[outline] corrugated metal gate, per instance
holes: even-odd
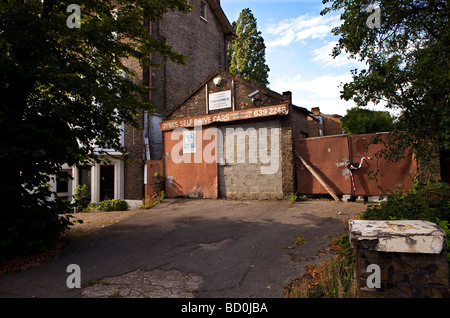
[[[349,194],[355,196],[381,196],[385,190],[408,189],[412,184],[412,180],[417,172],[417,164],[412,154],[407,156],[399,162],[387,162],[383,159],[372,158],[375,153],[384,147],[382,143],[374,144],[369,144],[372,137],[376,135],[382,139],[386,137],[388,133],[379,133],[375,134],[351,135],[339,135],[295,140],[295,150],[314,170],[332,190],[337,195]],[[302,163],[297,157],[297,186],[299,194],[325,194],[329,193]],[[369,178],[369,172],[378,170],[377,179]]]
[[[217,138],[216,129],[206,129],[209,127],[195,127],[185,132],[192,133],[191,139],[192,144],[187,144],[182,141],[188,137],[184,132],[170,131],[164,132],[165,152],[165,156],[164,161],[166,182],[165,186],[166,194],[170,197],[185,196],[195,198],[218,198],[218,190],[217,151]],[[189,145],[192,149],[187,149]]]

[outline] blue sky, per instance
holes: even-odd
[[[230,22],[236,21],[242,9],[250,8],[257,20],[258,28],[264,38],[266,46],[266,61],[270,69],[269,78],[269,88],[277,92],[289,91],[293,93],[293,104],[310,109],[319,106],[322,113],[345,115],[346,110],[356,106],[352,101],[347,102],[340,99],[340,84],[352,81],[350,71],[356,68],[361,69],[362,65],[343,56],[333,59],[330,55],[338,38],[332,35],[331,29],[340,24],[339,14],[331,13],[320,17],[320,12],[324,7],[321,0],[284,0],[279,1],[261,0],[221,0],[221,5]]]

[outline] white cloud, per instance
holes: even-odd
[[[320,96],[320,98],[329,99],[339,98],[341,89],[341,83],[346,83],[352,80],[351,74],[333,75],[325,75],[327,74],[310,79],[303,79],[301,75],[297,75],[293,77],[286,77],[284,76],[276,78],[274,82],[271,84],[271,88],[278,92],[277,88],[281,88],[284,90],[304,91],[311,95]]]
[[[270,89],[280,93],[287,91],[291,91],[293,96],[293,104],[310,110],[314,107],[319,107],[322,113],[327,114],[338,114],[344,116],[349,109],[358,106],[352,101],[346,101],[340,98],[340,93],[343,88],[343,84],[351,82],[352,78],[351,74],[342,74],[338,75],[321,75],[311,79],[305,79],[300,75],[290,77],[286,76],[280,76],[271,81]],[[398,115],[398,111],[387,109],[383,103],[376,105],[369,103],[367,109],[382,111],[388,111],[393,115]]]
[[[331,30],[341,24],[340,15],[330,15],[322,16],[311,13],[307,13],[295,18],[286,19],[273,23],[264,25],[263,33],[268,51],[269,66],[273,66],[269,77],[270,89],[278,92],[291,91],[293,95],[293,103],[298,106],[304,107],[310,110],[314,107],[320,107],[321,112],[328,114],[338,114],[344,116],[348,110],[357,106],[353,101],[346,101],[340,98],[343,84],[351,82],[352,78],[349,68],[356,68],[361,69],[366,68],[364,64],[354,59],[349,59],[347,54],[343,51],[336,59],[330,55],[338,40],[332,35]],[[381,110],[382,106],[377,107],[373,106],[374,109]]]
[[[331,55],[333,49],[337,43],[336,41],[328,41],[323,46],[313,50],[313,57],[311,61],[318,62],[322,65],[321,68],[324,68],[329,66],[336,67],[340,67],[350,65],[357,65],[361,68],[365,64],[354,59],[350,59],[348,54],[341,52],[341,54],[334,58]]]
[[[267,47],[286,46],[296,42],[303,42],[307,39],[322,39],[331,34],[331,29],[341,24],[340,17],[337,15],[321,16],[313,16],[310,14],[305,14],[296,18],[286,19],[276,23],[267,26],[264,33],[267,39],[266,42]]]
[[[312,107],[320,107],[321,111],[324,113],[345,115],[347,109],[354,107],[355,105],[352,101],[348,102],[340,99],[340,92],[342,89],[342,84],[349,82],[352,80],[351,74],[331,75],[326,74],[310,79],[304,79],[300,74],[292,77],[283,76],[277,77],[271,81],[270,89],[278,92],[291,91],[293,95],[293,103],[298,106],[304,107],[310,110]]]

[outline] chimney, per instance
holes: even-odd
[[[292,104],[292,93],[289,91],[285,92],[283,92],[282,95],[282,102],[285,104]]]

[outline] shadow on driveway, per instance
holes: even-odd
[[[306,265],[321,262],[328,256],[320,253],[332,239],[347,232],[344,221],[361,213],[365,208],[363,204],[316,200],[297,202],[289,209],[288,201],[243,201],[171,199],[146,211],[135,214],[115,224],[75,240],[65,247],[59,258],[21,272],[0,276],[0,297],[58,297],[62,298],[91,297],[144,297],[149,298],[188,297],[215,298],[277,298],[282,296],[283,287],[303,273]],[[66,282],[70,274],[65,271],[70,264],[78,264],[81,270],[81,288],[69,289]],[[285,249],[293,246],[299,236],[305,239],[305,243],[295,248]]]

